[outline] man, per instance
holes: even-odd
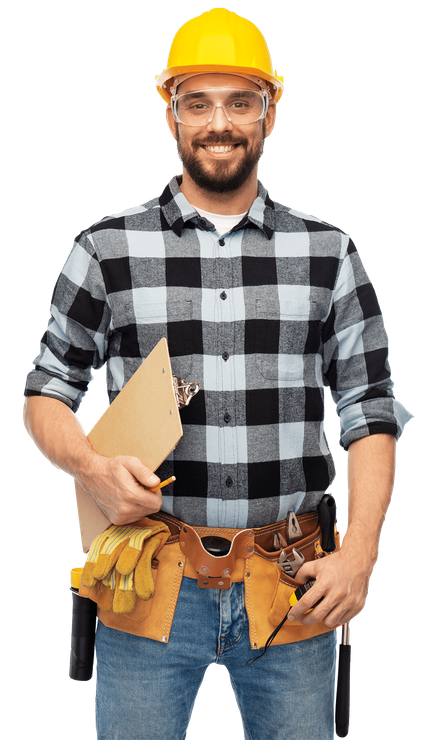
[[[55,288],[50,325],[26,389],[26,427],[49,460],[80,482],[115,526],[137,522],[145,533],[152,520],[172,527],[172,516],[191,527],[233,539],[235,533],[255,535],[255,552],[237,557],[228,587],[197,588],[201,578],[183,543],[159,544],[155,596],[123,616],[100,600],[118,589],[106,580],[121,573],[115,570],[96,580],[100,620],[97,635],[97,723],[99,740],[183,738],[205,668],[212,662],[224,663],[230,672],[248,738],[333,738],[333,687],[336,625],[348,623],[363,607],[393,484],[395,443],[410,415],[394,400],[387,359],[386,338],[377,301],[351,239],[337,228],[273,202],[256,176],[265,138],[273,132],[282,83],[273,72],[264,38],[252,23],[220,8],[189,21],[175,36],[166,71],[156,80],[159,92],[169,105],[166,116],[183,164],[183,176],[172,180],[158,199],[99,223],[80,234]],[[112,401],[162,336],[168,340],[174,374],[199,383],[201,391],[183,413],[184,437],[156,474],[133,457],[105,458],[95,453],[74,416],[88,383],[91,369],[107,362],[109,396]],[[304,531],[335,474],[323,430],[323,383],[330,386],[341,420],[341,442],[349,455],[349,525],[341,546],[328,557],[316,557],[321,540],[296,541],[298,552],[308,547],[306,561],[291,580],[285,578],[268,545],[260,549],[260,529],[287,534],[286,518],[294,511]],[[146,629],[164,598],[168,558],[176,547],[184,570],[170,631],[162,641]],[[315,577],[316,584],[291,610],[288,623],[260,661],[247,666],[270,633],[268,615],[294,586]],[[177,478],[171,489],[150,490],[173,473]],[[290,539],[278,549],[293,551]]]

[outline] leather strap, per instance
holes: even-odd
[[[218,588],[224,590],[230,588],[232,581],[231,577],[236,565],[236,560],[250,558],[254,551],[254,533],[252,529],[241,530],[236,533],[232,540],[230,550],[227,555],[218,557],[212,555],[204,549],[200,536],[196,530],[184,523],[180,535],[180,549],[189,559],[198,575],[198,586],[202,588]]]

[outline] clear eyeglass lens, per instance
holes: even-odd
[[[217,107],[221,107],[230,121],[234,124],[245,124],[254,122],[264,117],[266,106],[265,96],[260,92],[248,89],[235,89],[220,88],[197,91],[193,91],[174,96],[173,101],[173,110],[177,120],[186,125],[198,126],[205,125],[213,118]]]

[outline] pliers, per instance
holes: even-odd
[[[288,541],[290,544],[304,537],[297,517],[294,511],[290,510],[287,517],[287,533],[286,531]]]
[[[303,533],[296,515],[292,510],[290,510],[287,517],[286,534],[287,540],[282,536],[280,532],[275,532],[273,544],[275,550],[286,547],[290,544],[297,541],[303,537]]]

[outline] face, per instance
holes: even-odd
[[[266,132],[266,119],[261,119],[251,124],[241,125],[233,125],[226,116],[222,108],[216,107],[211,123],[199,127],[177,124],[170,112],[169,125],[177,141],[178,152],[186,171],[196,185],[209,192],[233,192],[245,183],[251,175],[256,173],[257,164],[262,153]],[[177,92],[182,93],[220,87],[260,89],[248,79],[232,75],[214,74],[191,77],[180,85]],[[272,116],[274,106],[270,106],[270,119]]]

